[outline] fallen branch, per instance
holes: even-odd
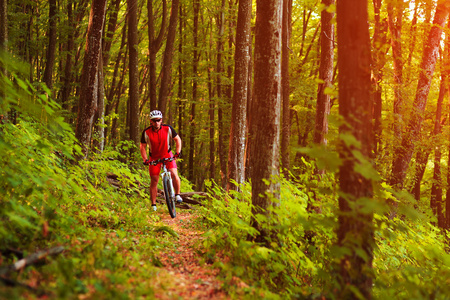
[[[32,254],[8,266],[4,267],[0,269],[0,276],[4,277],[3,276],[15,271],[18,271],[24,268],[29,265],[31,265],[46,257],[50,255],[54,255],[59,254],[64,251],[64,247],[60,246],[46,250],[42,250]]]
[[[14,287],[22,287],[36,294],[40,297],[47,295],[47,293],[42,290],[34,288],[26,284],[7,278],[0,276],[0,281],[4,283],[5,286]]]

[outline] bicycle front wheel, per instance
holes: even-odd
[[[166,202],[171,218],[175,218],[176,217],[175,200],[172,183],[168,177],[164,175],[163,180],[164,193]]]

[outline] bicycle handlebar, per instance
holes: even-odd
[[[148,160],[144,162],[144,165],[156,165],[160,163],[163,163],[172,161],[176,159],[175,157],[170,157],[172,158],[163,158],[156,160],[152,161],[148,161]]]

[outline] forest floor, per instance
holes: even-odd
[[[154,290],[156,299],[226,299],[227,295],[223,288],[223,283],[218,279],[219,270],[208,264],[202,262],[202,257],[198,252],[200,251],[203,232],[199,231],[194,224],[195,215],[186,210],[179,210],[177,214],[176,218],[172,219],[167,212],[160,215],[163,223],[173,229],[179,236],[172,246],[165,249],[160,253],[158,258],[164,266],[160,268],[160,271],[154,280]]]

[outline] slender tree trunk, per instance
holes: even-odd
[[[94,120],[95,130],[95,137],[93,145],[98,153],[102,153],[104,149],[105,139],[104,115],[105,109],[105,100],[104,102],[105,94],[104,80],[103,69],[103,58],[99,58],[98,79],[98,93],[97,102],[98,100],[97,108]]]
[[[127,0],[128,18],[128,33],[129,55],[129,108],[128,112],[129,120],[129,137],[137,146],[139,142],[139,103],[139,85],[138,52],[138,17],[137,13],[138,9],[138,0]]]
[[[7,0],[0,0],[0,51],[5,51],[7,50],[8,36],[8,22],[7,13],[8,11]]]
[[[8,27],[7,10],[8,12],[7,0],[0,0],[0,61],[6,61],[6,55],[8,48]],[[5,107],[5,103],[1,100],[0,107],[0,124],[8,115],[7,107]],[[0,85],[0,99],[4,99],[5,93],[4,80],[1,80]],[[7,69],[2,62],[0,65],[0,73],[5,76],[7,76]]]
[[[447,92],[449,92],[450,90],[449,83],[450,85],[450,36],[447,35],[446,44],[444,55],[444,69],[446,74],[446,78],[447,82],[446,81]],[[447,188],[446,192],[445,211],[445,228],[448,229],[450,228],[450,172],[448,169],[447,174]],[[448,161],[447,166],[450,166],[450,144],[448,150],[449,150]],[[450,30],[450,21],[448,21],[447,24],[447,30]],[[450,104],[450,97],[448,94],[448,100]],[[450,119],[450,112],[448,116]]]
[[[367,1],[339,0],[336,7],[337,22],[338,51],[339,112],[345,121],[339,130],[341,135],[351,135],[361,143],[359,148],[341,141],[340,156],[343,162],[339,171],[339,181],[340,189],[337,240],[338,247],[343,247],[342,254],[339,258],[339,287],[335,297],[339,299],[354,299],[359,298],[355,289],[366,299],[371,299],[372,279],[372,268],[374,239],[373,214],[370,209],[372,200],[372,182],[354,169],[358,159],[353,152],[358,150],[365,159],[370,161],[372,136],[370,92],[371,86],[370,72],[371,52],[368,22]]]
[[[283,173],[286,179],[290,177],[290,157],[291,121],[290,92],[289,64],[290,48],[290,41],[292,26],[292,0],[284,0],[283,3],[282,32],[282,63],[281,67],[282,93],[282,122],[281,145],[281,164],[283,169]]]
[[[183,116],[185,109],[185,103],[182,99],[186,98],[184,74],[184,70],[183,68],[185,64],[185,60],[183,58],[183,44],[185,39],[184,30],[185,22],[183,22],[183,7],[182,2],[179,6],[179,37],[178,52],[180,56],[178,68],[178,101],[177,105],[178,109],[178,131],[181,137],[184,129],[183,122]],[[182,163],[178,167],[181,174],[184,168],[184,164]]]
[[[403,119],[403,97],[402,93],[403,85],[403,72],[402,49],[401,35],[404,6],[403,0],[395,2],[398,4],[395,7],[394,2],[388,2],[388,23],[391,34],[391,43],[394,65],[394,139],[394,145],[398,144],[402,137]]]
[[[173,58],[173,53],[175,41],[176,31],[178,19],[178,14],[179,0],[172,0],[172,6],[168,32],[167,37],[166,47],[164,52],[161,83],[159,96],[158,107],[161,112],[165,115],[167,106],[167,100],[171,78],[171,73]]]
[[[103,27],[106,9],[106,0],[93,0],[90,15],[90,21],[88,27],[86,43],[86,48],[81,80],[81,90],[79,102],[78,116],[75,133],[76,138],[77,138],[82,146],[85,158],[88,156],[88,150],[90,145],[93,121],[97,103],[98,87],[98,69],[101,50],[101,44]]]
[[[0,54],[2,57],[7,50],[8,48],[8,22],[7,13],[8,11],[7,0],[0,0]],[[4,74],[6,74],[6,69],[2,67],[1,66],[0,71]]]
[[[196,107],[197,95],[198,77],[197,73],[199,57],[198,50],[197,51],[198,43],[198,25],[200,5],[200,0],[194,0],[193,7],[194,5],[194,26],[193,31],[194,40],[193,61],[193,78],[192,99],[191,110],[190,129],[189,152],[189,180],[193,182],[194,176],[194,164],[195,142],[195,119]]]
[[[222,62],[224,47],[224,34],[225,22],[224,18],[226,6],[225,0],[222,0],[220,12],[219,11],[217,19],[218,25],[218,30],[217,55],[217,65],[216,70],[217,74],[216,78],[217,96],[219,100],[218,113],[218,125],[220,134],[218,138],[219,146],[219,159],[221,170],[221,186],[225,188],[227,184],[226,157],[224,138],[223,123],[223,111],[221,103],[223,98],[222,80],[223,72],[223,60]]]
[[[426,150],[420,150],[416,152],[415,165],[415,173],[413,182],[413,186],[410,192],[414,197],[417,201],[419,201],[421,196],[421,183],[425,172],[426,166],[428,162],[428,158],[430,154],[430,149],[429,151],[428,146]]]
[[[114,34],[117,28],[117,23],[118,15],[120,7],[121,0],[113,0],[113,1],[109,10],[110,12],[107,29],[105,33],[105,37],[103,41],[102,49],[103,55],[103,65],[105,68],[108,66],[110,58],[110,52],[114,36]]]
[[[248,91],[251,87],[249,80],[250,67],[249,63],[250,59],[249,47],[251,35],[251,24],[252,0],[239,0],[237,25],[236,30],[235,64],[235,68],[231,122],[228,160],[228,171],[227,190],[237,190],[238,186],[231,182],[234,181],[238,184],[242,184],[245,179],[245,148],[247,132],[247,113]]]
[[[373,123],[374,140],[373,145],[374,155],[377,156],[381,144],[382,126],[381,128],[382,112],[382,88],[381,83],[383,79],[383,75],[382,71],[385,64],[386,59],[384,59],[390,47],[386,47],[387,43],[387,31],[388,25],[385,19],[381,20],[381,0],[373,0],[374,11],[375,17],[375,21],[372,47],[373,51],[372,59],[373,63],[372,78],[372,83]]]
[[[73,31],[69,31],[66,49],[67,52],[64,70],[63,85],[61,93],[61,101],[63,109],[68,109],[68,102],[71,91],[72,77],[73,77],[72,73],[73,61],[72,57],[74,48],[74,35]],[[67,11],[68,25],[72,29],[74,25],[73,10],[72,11],[73,6],[72,1],[68,1],[67,7]]]
[[[49,0],[49,16],[48,41],[48,45],[46,57],[46,65],[44,73],[43,80],[46,84],[51,91],[53,85],[52,80],[55,61],[55,56],[57,41],[57,5],[56,0]]]
[[[163,5],[162,12],[162,18],[160,30],[157,37],[155,39],[155,31],[153,11],[153,0],[148,0],[147,5],[149,22],[148,27],[149,51],[149,65],[150,69],[149,80],[150,102],[150,111],[157,109],[158,100],[156,91],[157,89],[157,83],[156,66],[157,54],[160,49],[162,45],[162,41],[165,34],[166,28],[166,15],[167,7],[166,0],[161,1]]]
[[[435,149],[435,153],[434,168],[433,181],[431,193],[430,205],[438,220],[438,226],[445,230],[447,219],[444,214],[443,207],[442,176],[440,167],[442,155],[441,147],[443,144],[441,143],[442,129],[441,123],[442,105],[445,95],[449,93],[450,73],[450,37],[446,34],[445,48],[442,54],[441,81],[439,96],[437,104],[434,130],[435,142],[434,141]],[[447,21],[447,30],[450,30],[450,21]]]
[[[440,139],[442,130],[441,129],[441,125],[442,105],[445,93],[447,92],[447,88],[448,80],[447,81],[444,71],[441,79],[440,90],[436,108],[435,121],[433,134],[434,140],[434,165],[432,187],[431,191],[430,206],[432,210],[434,215],[438,218],[438,225],[440,228],[444,228],[445,224],[442,205],[442,186],[441,163],[442,153],[441,148],[441,144]]]
[[[323,145],[327,145],[326,136],[328,132],[328,117],[331,107],[330,96],[325,89],[332,87],[334,55],[334,27],[332,23],[333,13],[326,12],[329,6],[334,4],[334,0],[321,0],[324,7],[321,13],[321,34],[320,39],[321,43],[319,75],[319,82],[317,98],[316,113],[316,118],[314,136],[314,143]]]
[[[209,176],[210,180],[215,181],[215,158],[216,154],[215,141],[215,109],[214,92],[212,86],[213,79],[212,78],[210,69],[209,67],[207,71],[208,75],[208,80],[209,102]],[[211,37],[210,39],[210,45],[214,44]],[[210,57],[210,63],[212,63],[212,59]],[[213,49],[210,49],[211,54]]]
[[[282,0],[257,0],[255,44],[255,97],[252,107],[252,121],[250,135],[252,141],[250,159],[251,168],[253,216],[260,214],[265,215],[270,225],[272,221],[270,207],[278,206],[280,188],[279,177],[279,155],[281,104],[281,58]],[[261,242],[269,246],[271,238],[276,238],[271,231],[254,217],[251,225],[260,232],[255,238],[256,242]]]
[[[114,107],[118,106],[119,101],[120,97],[119,93],[121,85],[123,81],[124,72],[119,73],[119,68],[121,64],[125,67],[126,58],[124,52],[127,52],[124,49],[126,45],[126,36],[127,28],[126,23],[123,27],[121,37],[122,35],[121,44],[117,56],[113,73],[113,76],[109,91],[107,93],[107,103],[105,111],[105,116],[108,116]],[[111,128],[111,141],[115,140],[114,139],[113,134],[113,128],[116,128],[112,125],[117,121],[117,117],[111,122],[111,126],[107,126],[105,129],[105,136],[107,137],[108,129]]]
[[[391,185],[397,189],[402,189],[407,170],[413,154],[415,144],[420,133],[423,117],[434,71],[443,27],[448,17],[450,3],[444,1],[440,1],[437,6],[433,26],[430,31],[426,42],[424,48],[421,65],[415,100],[414,99],[412,114],[405,133],[402,139],[401,147],[398,148],[395,154],[390,182]],[[391,217],[395,217],[395,211],[392,212]]]

